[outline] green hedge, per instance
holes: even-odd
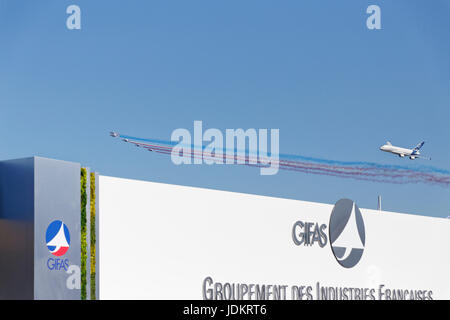
[[[91,173],[90,176],[90,280],[91,300],[96,300],[96,226],[95,222],[96,216],[96,180],[95,173]]]
[[[81,170],[81,300],[86,300],[87,292],[86,290],[87,282],[86,276],[87,272],[86,262],[87,260],[87,236],[86,232],[87,224],[86,208],[87,204],[87,171],[84,167]]]

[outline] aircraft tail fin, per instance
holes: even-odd
[[[390,146],[392,146],[392,143],[389,141],[387,141],[386,144]]]
[[[413,154],[415,154],[421,149],[425,142],[426,141],[423,141],[419,143],[413,150]]]

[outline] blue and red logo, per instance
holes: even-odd
[[[54,220],[48,227],[46,233],[46,243],[49,250],[53,255],[59,257],[64,255],[68,250],[70,246],[70,235],[68,227],[60,220]]]

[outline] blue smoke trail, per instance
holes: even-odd
[[[420,173],[432,173],[446,175],[450,175],[450,170],[439,168],[432,166],[420,165],[416,166],[398,165],[382,164],[373,162],[361,161],[346,161],[334,160],[289,154],[283,154],[279,153],[279,158],[283,160],[304,161],[318,164],[331,165],[350,167],[356,167],[380,169],[391,170],[413,171]],[[145,142],[148,142],[167,145],[172,147],[176,145],[192,148],[198,150],[203,150],[206,146],[184,145],[174,141],[155,139],[142,138],[125,135],[120,135],[121,138]],[[247,149],[243,152],[250,154],[256,155],[258,154]],[[225,148],[224,152],[231,151]]]

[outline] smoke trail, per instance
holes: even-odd
[[[342,178],[385,183],[402,184],[421,183],[446,187],[450,186],[450,171],[432,166],[428,166],[422,165],[418,166],[396,165],[381,164],[373,162],[357,161],[342,161],[309,157],[300,155],[284,154],[280,154],[278,164],[280,169],[289,171],[338,177]],[[242,165],[257,167],[267,167],[268,159],[258,157],[256,153],[245,150],[245,157],[235,156],[235,150],[228,150],[224,149],[221,153],[215,153],[211,156],[203,152],[205,147],[204,146],[184,145],[189,151],[181,156],[186,157],[215,160],[219,159],[223,160],[230,158],[234,160],[243,160]],[[155,139],[148,139],[123,135],[119,135],[122,140],[140,147],[163,154],[170,155],[174,146],[179,144],[177,142]]]

